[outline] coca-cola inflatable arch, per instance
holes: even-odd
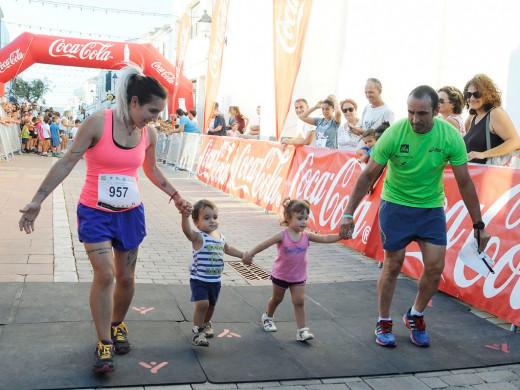
[[[125,62],[132,62],[141,66],[145,74],[155,77],[168,91],[168,109],[171,114],[178,105],[173,102],[173,94],[177,83],[177,100],[184,97],[187,110],[193,108],[193,84],[181,74],[179,82],[175,83],[175,67],[149,43],[145,44],[91,40],[75,38],[69,38],[45,35],[38,35],[24,32],[0,51],[0,95],[4,95],[6,83],[35,63],[117,70],[125,66]]]

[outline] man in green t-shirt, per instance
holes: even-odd
[[[444,266],[447,239],[446,232],[446,220],[443,207],[444,201],[443,176],[446,163],[450,163],[462,198],[473,222],[475,237],[480,237],[479,250],[484,250],[490,238],[481,219],[479,200],[467,167],[467,155],[463,139],[453,126],[438,118],[438,96],[434,89],[428,86],[418,86],[408,96],[408,118],[397,122],[386,130],[374,146],[369,163],[359,177],[351,195],[340,225],[340,238],[345,239],[351,238],[354,230],[353,214],[362,199],[387,164],[388,168],[382,192],[379,213],[380,232],[384,251],[384,265],[378,281],[379,318],[376,327],[376,342],[383,346],[395,346],[395,338],[392,333],[392,321],[390,315],[390,308],[397,280],[405,258],[406,246],[413,241],[417,241],[422,254],[424,266],[418,285],[418,292],[412,307],[407,311],[403,318],[405,324],[411,331],[411,340],[416,346],[427,347],[430,342],[424,319],[423,312],[438,287]]]

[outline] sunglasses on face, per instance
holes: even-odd
[[[354,112],[354,107],[349,107],[347,108],[342,108],[342,112],[345,113],[350,112]]]
[[[474,92],[472,92],[466,91],[468,92],[464,92],[464,99],[467,100],[471,98],[472,95],[475,99],[479,99],[481,96],[481,95],[478,91]]]

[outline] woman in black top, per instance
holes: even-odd
[[[464,138],[468,154],[468,161],[475,163],[485,164],[488,158],[502,156],[510,153],[515,150],[520,148],[520,138],[509,116],[501,107],[501,101],[500,92],[497,87],[489,77],[483,74],[478,74],[466,83],[464,90],[464,98],[470,113],[465,125],[467,132]],[[486,140],[486,120],[489,115],[489,125],[491,149],[488,150]]]

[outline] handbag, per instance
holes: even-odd
[[[487,158],[486,164],[489,165],[502,166],[514,168],[520,168],[520,150],[515,150],[510,153],[505,155],[489,158]],[[486,138],[487,150],[491,149],[490,133],[489,124],[490,118],[489,114],[486,119]]]

